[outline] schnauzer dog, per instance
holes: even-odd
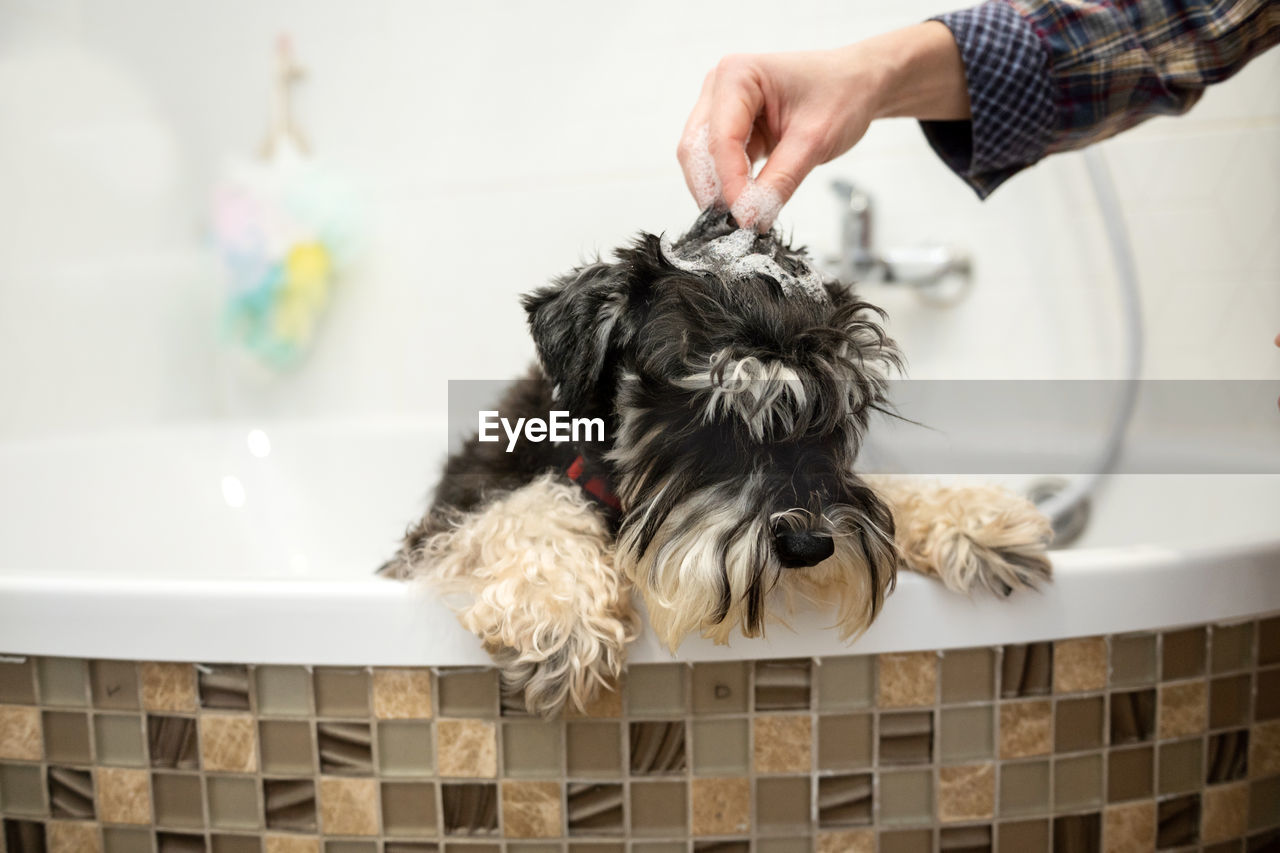
[[[770,610],[783,617],[797,598],[833,609],[842,638],[857,636],[875,619],[900,567],[932,575],[959,592],[982,586],[1004,595],[1049,577],[1049,524],[1027,499],[997,488],[942,486],[858,475],[853,468],[871,413],[888,411],[887,375],[900,366],[900,354],[881,328],[883,312],[812,272],[806,256],[776,235],[738,229],[727,213],[712,209],[675,244],[646,233],[609,263],[582,266],[523,299],[541,366],[509,389],[498,408],[504,416],[534,418],[557,409],[604,422],[604,440],[597,442],[468,443],[448,460],[431,507],[383,571],[400,578],[427,577],[455,604],[461,623],[479,637],[502,671],[505,690],[522,694],[530,712],[549,716],[571,701],[580,708],[619,677],[627,644],[641,628],[630,590],[642,597],[653,631],[673,651],[692,632],[725,644],[735,626],[746,636],[760,635]]]

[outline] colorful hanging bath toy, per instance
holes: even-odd
[[[308,350],[340,273],[349,265],[356,249],[357,217],[351,191],[338,176],[318,163],[312,156],[293,116],[291,90],[304,73],[294,60],[289,41],[283,37],[278,42],[278,65],[271,124],[260,159],[231,164],[214,195],[213,236],[229,272],[229,289],[224,322],[228,336],[270,367],[285,368],[297,363]]]

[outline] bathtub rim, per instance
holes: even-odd
[[[404,584],[374,577],[355,580],[226,580],[39,578],[0,575],[0,655],[346,666],[478,666],[490,663],[478,642],[457,623],[447,606],[421,584]],[[1054,552],[1055,582],[1038,592],[1019,593],[1006,602],[981,593],[968,598],[950,592],[931,579],[904,572],[877,622],[851,645],[842,643],[833,629],[793,631],[775,623],[766,640],[735,637],[727,647],[696,638],[687,640],[673,657],[647,630],[628,650],[629,663],[839,656],[987,646],[1154,630],[1184,625],[1236,621],[1280,611],[1280,540],[1180,549],[1144,546]],[[345,620],[345,630],[334,630],[338,618]]]

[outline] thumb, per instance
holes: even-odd
[[[770,155],[757,178],[739,195],[731,206],[731,212],[740,225],[766,231],[771,227],[780,209],[792,196],[801,182],[819,162],[815,147],[794,134],[781,140]]]
[[[821,161],[817,146],[802,138],[797,133],[792,133],[781,140],[767,160],[756,180],[773,190],[778,196],[780,204],[785,204],[792,196],[802,181]]]

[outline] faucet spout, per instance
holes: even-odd
[[[849,181],[835,180],[830,186],[841,202],[840,247],[838,254],[827,259],[827,271],[841,281],[911,287],[926,301],[949,304],[955,302],[966,293],[972,279],[972,261],[968,252],[945,245],[937,244],[877,250],[873,241],[874,205],[870,195]]]

